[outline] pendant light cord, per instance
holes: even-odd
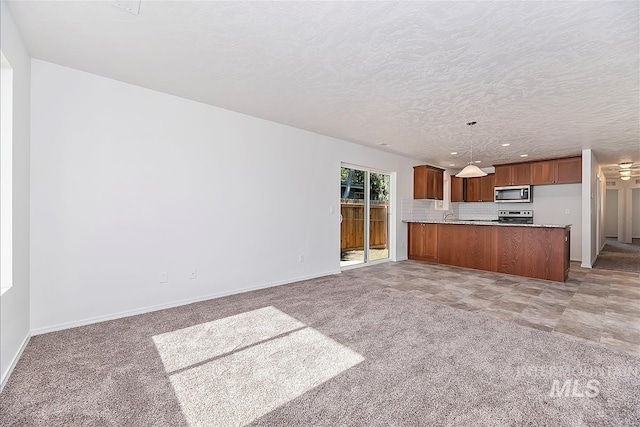
[[[470,160],[469,164],[473,164],[473,127],[477,122],[474,121],[466,123],[471,127],[470,146]]]

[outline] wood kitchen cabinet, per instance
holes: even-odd
[[[464,178],[459,178],[451,175],[451,202],[462,202],[466,201],[465,192],[466,182]]]
[[[494,202],[495,174],[488,174],[488,175],[480,178],[481,182],[480,184],[481,188],[481,200],[484,202]]]
[[[409,259],[433,262],[454,266],[497,272],[560,282],[567,281],[570,263],[570,227],[536,226],[476,225],[448,223],[408,223]]]
[[[531,163],[516,163],[518,164],[498,165],[495,166],[495,186],[524,185],[531,184]]]
[[[467,185],[467,193],[466,202],[494,202],[495,174],[488,174],[487,176],[475,178],[468,178],[466,183]]]
[[[567,158],[536,162],[533,162],[531,166],[531,176],[532,180],[531,184],[535,185],[556,184],[581,183],[582,179],[582,161],[581,157]]]
[[[492,227],[494,235],[493,253],[493,271],[527,277],[563,282],[568,279],[569,261],[570,228],[507,227]]]
[[[409,259],[428,261],[437,261],[438,243],[437,237],[438,231],[438,224],[414,223],[409,223],[408,246],[408,255]]]
[[[428,199],[443,200],[443,178],[444,170],[425,165],[414,167],[414,199]]]
[[[481,184],[479,176],[478,178],[467,178],[466,184],[467,188],[467,195],[466,202],[479,202],[481,198]]]
[[[493,243],[491,226],[458,225],[454,224],[439,224],[438,233],[438,262],[442,264],[490,271],[492,266],[491,262],[492,248]]]

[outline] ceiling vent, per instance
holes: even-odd
[[[616,181],[606,181],[606,186],[616,186]]]
[[[640,179],[636,179],[635,182],[636,184],[640,184]]]
[[[137,15],[139,15],[139,12],[141,0],[117,0],[115,3],[116,6],[130,13]]]

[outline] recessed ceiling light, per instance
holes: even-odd
[[[528,157],[528,154],[521,154],[520,157],[524,157],[522,158],[527,157]]]
[[[455,166],[455,164],[451,163],[453,164],[449,164],[449,166]]]
[[[500,145],[503,147],[511,146],[510,145],[510,143],[505,143]]]
[[[475,163],[481,163],[481,160],[477,160],[475,161],[473,162]]]
[[[621,176],[620,179],[626,181],[626,180],[630,180],[631,177],[629,176]]]
[[[452,155],[457,155],[458,153],[459,152],[454,152],[456,151],[449,153]]]

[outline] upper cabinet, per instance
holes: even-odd
[[[443,178],[444,170],[429,166],[423,165],[414,167],[414,199],[428,199],[443,200]]]
[[[465,179],[456,177],[451,175],[451,202],[465,202]]]
[[[531,184],[531,176],[532,172],[531,163],[517,163],[519,164],[497,165],[495,167],[495,186],[526,185]]]
[[[554,184],[559,184],[580,183],[582,180],[582,161],[581,157],[568,158],[544,161],[532,163],[531,169],[532,179],[531,184],[535,185]]]
[[[494,192],[495,174],[490,174],[486,176],[475,178],[468,178],[466,183],[467,185],[467,193],[466,202],[494,202]]]
[[[481,201],[486,202],[494,202],[495,174],[488,174],[487,176],[481,177]]]

